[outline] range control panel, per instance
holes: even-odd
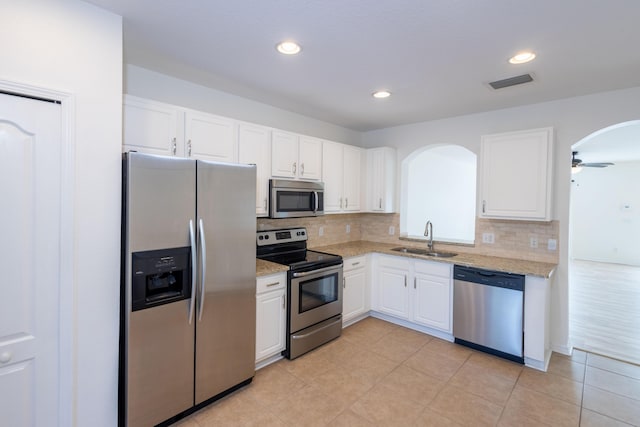
[[[307,233],[305,228],[294,228],[290,229],[284,229],[264,231],[257,231],[257,246],[263,246],[286,243],[305,241],[307,240]]]

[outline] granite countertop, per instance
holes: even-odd
[[[281,272],[285,272],[289,270],[288,266],[283,265],[259,259],[256,259],[256,274],[258,277],[267,275],[274,274]]]
[[[472,267],[483,268],[497,271],[548,278],[552,275],[557,266],[556,264],[533,261],[489,256],[459,252],[456,256],[449,258],[437,258],[414,254],[397,252],[390,250],[403,244],[392,244],[367,241],[357,241],[346,243],[310,248],[314,250],[336,254],[346,258],[362,255],[369,253],[378,253],[446,263]]]

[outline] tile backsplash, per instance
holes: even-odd
[[[435,242],[436,248],[449,251],[468,253],[554,263],[558,263],[558,240],[559,226],[558,221],[544,222],[523,221],[491,220],[476,218],[476,238],[475,245],[458,245]],[[357,213],[359,214],[338,214],[307,218],[279,219],[257,218],[258,230],[302,226],[307,228],[309,239],[308,243],[309,247],[323,246],[363,240],[410,246],[424,246],[422,242],[403,240],[399,239],[400,223],[400,214]],[[493,233],[494,243],[482,243],[483,233]],[[556,250],[548,250],[548,239],[556,239]],[[537,240],[537,248],[531,248],[531,238]],[[390,227],[393,227],[394,235],[389,235]]]

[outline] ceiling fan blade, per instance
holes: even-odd
[[[609,166],[614,165],[614,163],[606,162],[602,162],[600,163],[583,163],[579,164],[579,166],[586,167],[590,167],[603,168]]]

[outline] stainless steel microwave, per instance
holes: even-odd
[[[270,218],[287,218],[317,216],[324,214],[324,183],[320,182],[315,182],[275,179],[269,180],[270,214]]]

